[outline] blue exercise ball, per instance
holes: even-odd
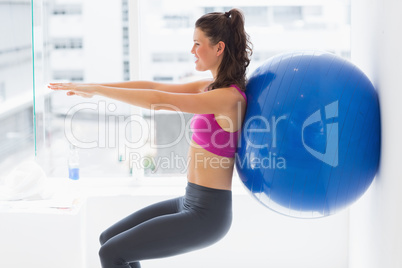
[[[316,218],[331,215],[353,203],[367,190],[374,178],[379,167],[381,130],[379,102],[377,92],[365,74],[349,61],[330,53],[318,51],[303,51],[280,54],[269,59],[253,72],[249,78],[246,90],[248,102],[236,156],[236,168],[242,182],[250,193],[262,204],[279,213],[289,216],[301,218]]]

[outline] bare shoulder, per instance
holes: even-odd
[[[212,91],[215,91],[217,97],[218,95],[220,100],[226,103],[231,103],[231,107],[235,107],[235,111],[240,103],[243,108],[245,106],[247,102],[246,101],[242,94],[242,93],[239,92],[238,88],[237,88],[233,86],[228,86],[230,87],[224,87],[216,89]],[[233,112],[233,111],[234,110],[230,111]]]
[[[236,103],[240,102],[245,103],[245,99],[242,94],[242,93],[239,92],[239,89],[233,86],[228,86],[230,87],[226,87],[216,88],[210,91],[204,91],[206,92],[201,91],[201,93],[208,93],[214,95],[214,97],[218,97],[220,98],[227,103],[229,102]],[[205,87],[209,85],[207,84],[206,83]]]
[[[237,87],[237,88],[233,86],[231,86],[227,88],[231,93],[232,94],[233,94],[235,100],[238,101],[245,102],[245,100],[243,96],[240,92],[241,90],[244,94],[244,92],[241,88]]]

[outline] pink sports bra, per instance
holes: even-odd
[[[236,152],[238,139],[240,134],[239,130],[235,132],[230,132],[223,130],[217,122],[214,114],[195,114],[191,120],[190,127],[193,132],[192,139],[200,146],[208,151],[220,156],[229,157],[234,157]],[[235,85],[231,85],[231,87],[235,87],[243,96],[247,100],[245,93],[240,90],[240,88]]]

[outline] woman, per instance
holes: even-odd
[[[136,212],[112,226],[102,233],[100,240],[101,244],[100,257],[103,268],[122,267],[140,267],[140,260],[166,257],[187,252],[211,245],[221,239],[229,230],[232,219],[232,202],[231,187],[237,141],[246,108],[246,97],[244,93],[246,78],[246,69],[250,62],[249,57],[251,53],[250,43],[244,28],[244,17],[238,9],[223,13],[216,12],[207,14],[197,20],[194,32],[194,44],[191,52],[195,57],[196,69],[200,71],[211,71],[213,79],[178,85],[157,83],[146,81],[136,81],[108,84],[49,84],[52,90],[67,90],[67,96],[76,95],[86,97],[101,95],[152,110],[154,104],[158,110],[179,110],[183,112],[195,114],[191,123],[193,134],[188,156],[188,181],[185,196],[157,203]]]

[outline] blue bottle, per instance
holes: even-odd
[[[78,180],[79,178],[79,157],[78,150],[74,145],[70,145],[70,151],[68,160],[69,178],[73,180]]]

